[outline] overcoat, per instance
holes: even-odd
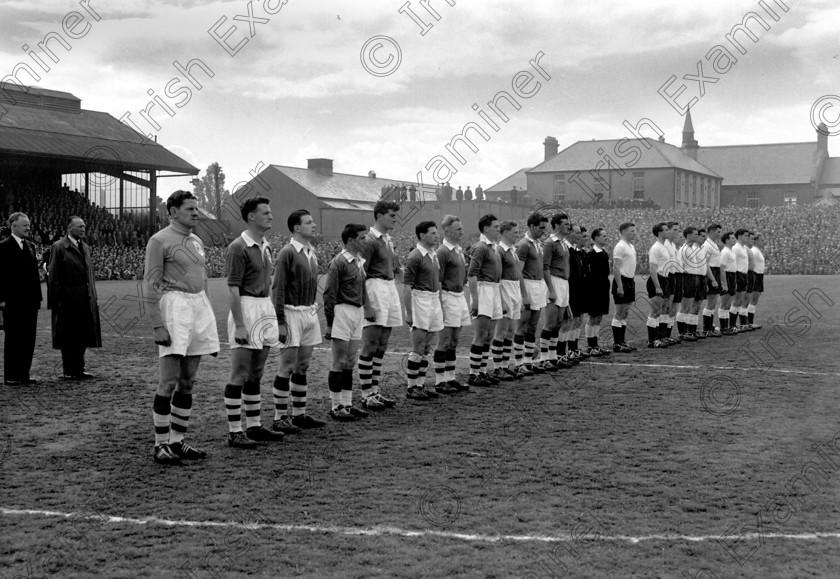
[[[51,311],[53,349],[60,349],[64,346],[81,345],[88,347],[101,347],[101,331],[95,283],[95,273],[87,244],[80,240],[78,249],[66,235],[54,243],[51,250],[47,290],[47,306]]]

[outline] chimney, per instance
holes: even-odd
[[[546,160],[553,156],[557,154],[559,149],[559,144],[556,138],[549,136],[547,136],[544,142],[544,147],[545,155],[544,160]]]
[[[376,179],[376,173],[374,170],[370,170],[368,173],[369,178],[374,179]]]
[[[665,143],[665,140],[664,135],[660,135],[658,139],[659,142],[661,143]]]
[[[817,128],[817,137],[818,153],[823,152],[825,157],[828,157],[827,145],[828,137],[828,129],[825,123],[820,123]]]
[[[333,174],[333,160],[324,158],[315,158],[313,159],[308,159],[308,169],[313,170],[322,175],[330,178]]]

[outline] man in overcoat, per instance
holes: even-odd
[[[88,246],[85,242],[85,223],[79,216],[72,216],[68,222],[67,235],[56,242],[52,247],[49,270],[48,287],[48,307],[52,312],[52,333],[53,349],[61,349],[64,378],[70,380],[90,379],[94,376],[85,371],[85,349],[91,347],[101,347],[101,333],[95,281],[95,274]]]
[[[4,381],[5,385],[33,384],[38,381],[29,375],[32,362],[36,338],[37,319],[42,297],[38,268],[37,249],[30,239],[30,221],[24,213],[16,212],[9,217],[11,235],[0,242],[0,306],[4,311],[5,336],[4,357]]]

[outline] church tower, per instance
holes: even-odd
[[[689,107],[686,113],[684,126],[683,129],[682,149],[692,158],[696,161],[699,146],[697,141],[694,137],[694,130]]]

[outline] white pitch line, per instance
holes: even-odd
[[[373,536],[430,537],[456,539],[471,542],[493,543],[506,542],[537,542],[550,543],[576,540],[572,533],[562,533],[558,535],[493,535],[462,533],[438,530],[410,530],[386,525],[369,527],[351,527],[332,525],[299,525],[251,522],[221,521],[193,521],[164,519],[156,517],[134,518],[96,514],[85,514],[54,511],[23,509],[14,509],[2,507],[0,511],[5,515],[24,515],[59,518],[68,518],[72,517],[116,524],[155,525],[175,527],[210,528],[237,528],[245,530],[266,529],[285,531],[302,531],[353,536]],[[593,541],[627,542],[633,544],[644,542],[704,542],[720,539],[718,535],[703,535],[655,534],[639,536],[597,534]],[[749,541],[769,539],[804,540],[827,539],[840,539],[840,532],[812,532],[795,534],[773,533],[747,533],[739,536],[739,540],[744,539]]]

